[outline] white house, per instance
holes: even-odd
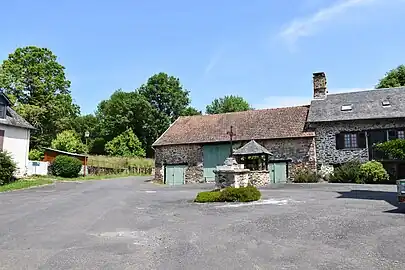
[[[18,169],[15,176],[22,176],[26,174],[28,163],[28,158],[30,138],[30,131],[35,128],[14,111],[11,107],[11,102],[4,93],[0,89],[0,150],[10,153],[17,165]]]

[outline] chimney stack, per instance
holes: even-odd
[[[326,98],[327,92],[327,83],[326,76],[324,72],[315,72],[317,73],[313,73],[313,98],[316,99],[322,99]]]

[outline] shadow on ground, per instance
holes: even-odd
[[[393,206],[397,207],[396,208],[385,212],[390,213],[401,213],[405,214],[405,207],[402,205],[398,203],[397,194],[396,192],[382,191],[360,190],[350,190],[352,191],[338,192],[341,195],[337,198],[363,199],[364,200],[381,200],[385,201]]]

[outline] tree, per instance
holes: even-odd
[[[123,92],[122,90],[118,90],[113,93],[109,99],[100,102],[97,109],[96,116],[99,123],[99,137],[105,138],[105,141],[109,141],[126,131],[127,129],[131,128],[136,135],[141,141],[145,148],[149,147],[153,143],[150,138],[153,131],[151,127],[154,125],[154,120],[152,116],[152,107],[145,97],[136,92]]]
[[[124,132],[116,137],[112,140],[107,143],[105,147],[106,151],[109,155],[115,156],[136,157],[134,156],[141,157],[145,157],[145,152],[140,141],[139,140],[132,130],[133,129],[129,129]]]
[[[379,82],[376,87],[377,89],[381,88],[385,88],[396,87],[405,86],[405,65],[401,65],[394,69],[393,69],[386,73],[386,74]]]
[[[181,116],[188,116],[201,115],[202,113],[203,112],[199,111],[191,106],[186,108],[181,112]]]
[[[251,110],[251,108],[248,102],[243,99],[242,97],[230,95],[231,96],[225,96],[224,98],[214,99],[212,103],[206,107],[206,113],[209,114],[217,114],[230,112],[234,112]]]
[[[70,86],[70,81],[66,79],[64,67],[57,62],[57,58],[48,48],[40,48],[33,46],[30,46],[16,49],[14,53],[10,54],[0,67],[0,88],[3,88],[6,94],[15,102],[14,109],[37,129],[31,133],[31,148],[36,148],[42,146],[50,146],[51,140],[55,138],[56,134],[71,127],[71,119],[76,117],[80,112],[78,106],[74,105],[72,99],[69,88]]]
[[[189,91],[183,88],[179,79],[168,75],[165,73],[158,73],[149,78],[145,84],[141,85],[137,92],[145,98],[151,106],[151,118],[154,121],[149,121],[149,125],[144,129],[147,133],[146,140],[147,157],[151,155],[153,151],[151,147],[152,143],[181,115],[190,103]]]
[[[87,148],[85,144],[82,143],[78,134],[75,132],[71,130],[66,130],[57,135],[57,137],[53,140],[51,144],[52,148],[63,151],[74,153],[83,153],[87,152]]]

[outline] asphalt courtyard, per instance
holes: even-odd
[[[37,188],[0,194],[0,269],[211,269],[399,269],[405,269],[405,214],[395,206],[395,186],[358,186],[325,184],[305,185],[292,185],[263,189],[263,200],[255,204],[196,204],[191,202],[199,190],[211,189],[210,185],[190,185],[178,187],[170,187],[144,182],[148,178],[137,177],[122,179],[76,183],[63,183]]]

